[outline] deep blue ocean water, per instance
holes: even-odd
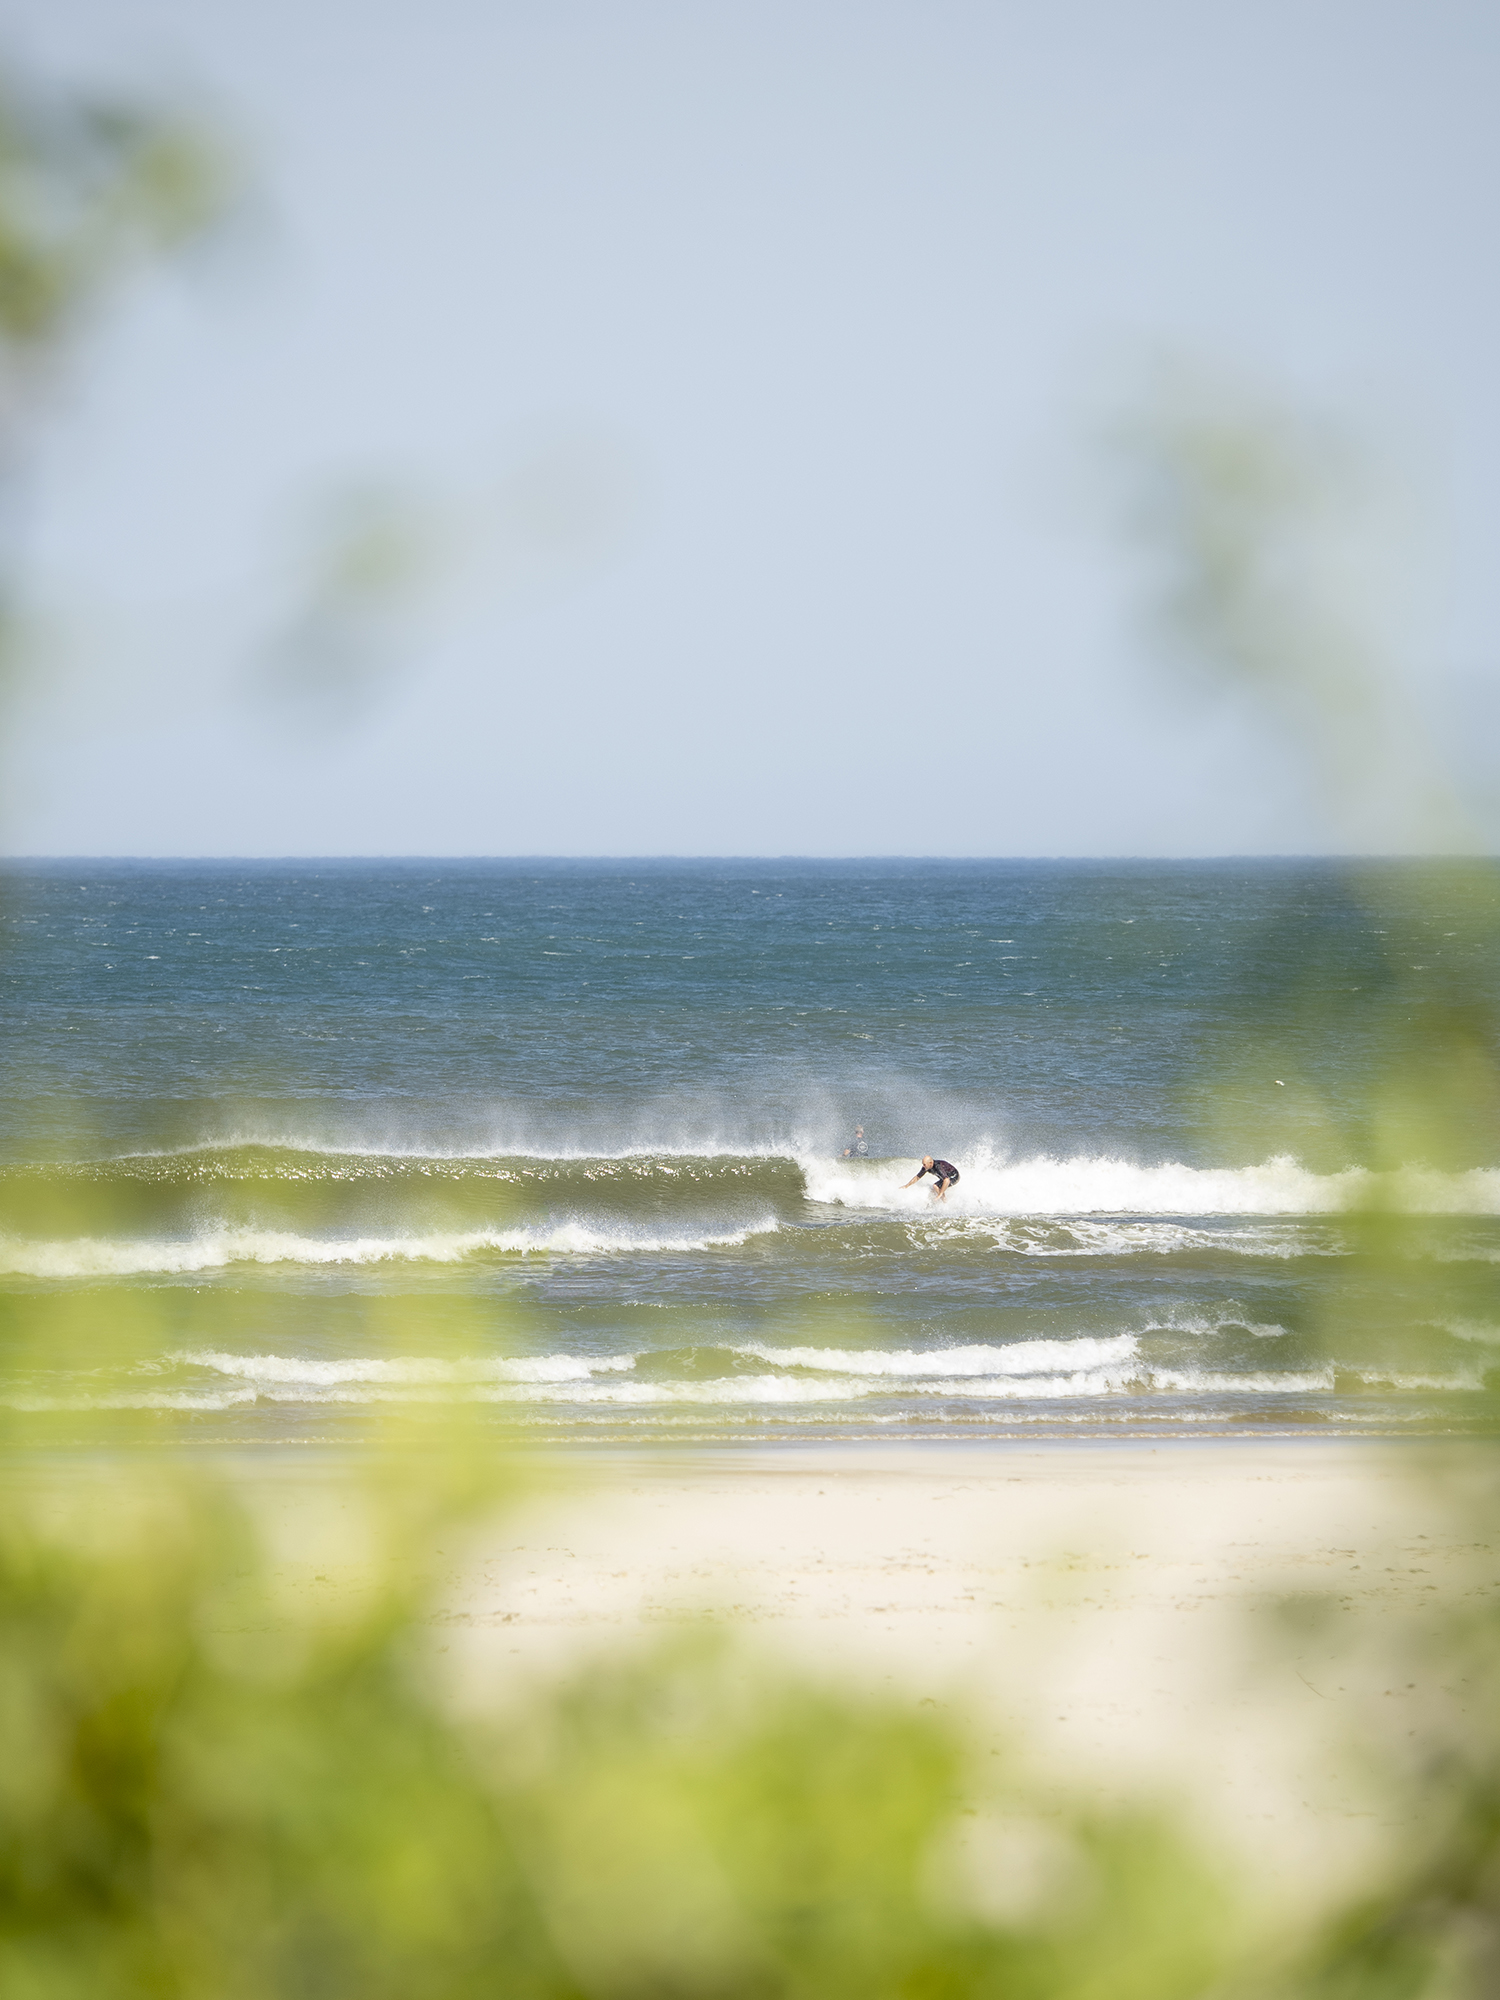
[[[12,863],[4,885],[3,1394],[19,1436],[82,1436],[104,1411],[129,1435],[286,1443],[345,1437],[457,1403],[533,1437],[721,1439],[1468,1428],[1487,1422],[1490,1365],[1500,1360],[1500,1130],[1487,1088],[1500,969],[1500,877],[1490,864],[540,861]],[[945,1203],[906,1183],[926,1152],[955,1162],[962,1178]]]

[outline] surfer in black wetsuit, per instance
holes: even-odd
[[[920,1170],[904,1187],[910,1188],[930,1173],[935,1177],[936,1186],[930,1191],[935,1199],[944,1200],[950,1188],[958,1183],[960,1176],[958,1170],[950,1162],[924,1155]]]
[[[866,1158],[868,1154],[868,1147],[863,1126],[855,1127],[855,1134],[850,1146],[844,1150],[842,1158]]]

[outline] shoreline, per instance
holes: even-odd
[[[1323,1428],[1293,1426],[1284,1430],[1117,1435],[1101,1430],[1023,1436],[871,1438],[833,1436],[736,1441],[648,1438],[637,1441],[581,1441],[464,1435],[467,1447],[499,1464],[515,1462],[534,1468],[556,1464],[576,1471],[641,1464],[766,1469],[779,1457],[802,1469],[823,1457],[843,1468],[869,1464],[894,1473],[920,1464],[953,1465],[968,1457],[985,1466],[1034,1454],[1047,1459],[1212,1454],[1238,1456],[1270,1451],[1298,1457],[1317,1454],[1449,1458],[1500,1456],[1500,1427],[1461,1431],[1331,1432]],[[174,1465],[188,1463],[242,1470],[291,1463],[361,1466],[388,1457],[448,1453],[450,1433],[433,1436],[346,1438],[286,1436],[251,1440],[200,1440],[156,1437],[104,1442],[46,1443],[7,1438],[0,1453],[0,1480],[27,1464],[68,1461]]]

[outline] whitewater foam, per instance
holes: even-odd
[[[1448,1319],[1439,1322],[1443,1329],[1459,1340],[1487,1345],[1500,1345],[1500,1323]]]
[[[1235,1168],[1197,1168],[1175,1161],[1151,1166],[1103,1155],[1061,1158],[1039,1155],[1020,1160],[959,1165],[962,1179],[943,1204],[941,1214],[1021,1218],[1103,1215],[1198,1217],[1304,1216],[1340,1214],[1365,1209],[1408,1214],[1500,1215],[1500,1168],[1448,1173],[1413,1166],[1384,1174],[1356,1167],[1325,1175],[1312,1171],[1290,1156],[1277,1156],[1258,1165]],[[802,1164],[809,1200],[851,1208],[933,1216],[935,1205],[926,1184],[903,1190],[889,1164],[803,1159]]]
[[[186,1238],[84,1238],[46,1241],[0,1240],[0,1274],[42,1279],[69,1280],[194,1273],[242,1264],[323,1266],[372,1265],[393,1261],[455,1263],[485,1251],[515,1255],[610,1256],[688,1253],[743,1246],[752,1237],[777,1231],[776,1218],[765,1217],[737,1229],[696,1235],[659,1235],[623,1227],[601,1227],[577,1222],[504,1230],[478,1230],[389,1236],[319,1237],[244,1227],[209,1228]]]
[[[891,1375],[776,1373],[698,1380],[652,1380],[624,1372],[535,1380],[379,1380],[368,1376],[324,1381],[266,1379],[196,1391],[152,1387],[68,1397],[10,1393],[0,1399],[9,1407],[30,1411],[76,1409],[217,1411],[254,1404],[327,1406],[430,1405],[461,1401],[517,1406],[690,1406],[698,1408],[842,1404],[889,1399],[899,1384]],[[1307,1394],[1332,1388],[1332,1371],[1231,1376],[1188,1370],[1148,1370],[1126,1367],[1044,1373],[904,1378],[899,1383],[901,1395],[971,1403],[1070,1402],[1157,1395],[1204,1398]],[[1410,1387],[1462,1387],[1463,1383],[1413,1378]]]
[[[735,1352],[785,1366],[869,1377],[924,1378],[948,1381],[980,1377],[1012,1377],[1057,1370],[1061,1366],[1075,1371],[1124,1363],[1138,1353],[1138,1337],[1130,1333],[1102,1338],[1081,1337],[1073,1340],[1036,1339],[1004,1345],[970,1345],[924,1350],[851,1350],[797,1347],[771,1347],[755,1342],[736,1347]]]
[[[1032,1258],[1094,1258],[1142,1255],[1163,1257],[1193,1252],[1280,1259],[1347,1255],[1344,1245],[1319,1239],[1306,1229],[1278,1225],[1274,1218],[1250,1227],[1205,1228],[1174,1221],[1105,1221],[1070,1216],[1065,1219],[966,1219],[963,1226],[971,1233],[984,1236],[1006,1251]]]
[[[740,1343],[724,1353],[760,1364],[753,1372],[681,1376],[642,1371],[638,1363],[661,1361],[661,1350],[599,1355],[558,1352],[526,1356],[361,1356],[321,1359],[301,1355],[186,1347],[136,1367],[134,1380],[78,1383],[71,1394],[17,1386],[0,1399],[16,1411],[224,1412],[251,1406],[431,1406],[461,1402],[527,1409],[798,1409],[869,1404],[872,1422],[895,1400],[987,1407],[1056,1405],[1081,1410],[1123,1400],[1135,1406],[1168,1403],[1173,1421],[1214,1420],[1249,1400],[1348,1395],[1353,1391],[1456,1394],[1484,1389],[1484,1363],[1442,1371],[1324,1362],[1296,1369],[1245,1371],[1148,1360],[1141,1352],[1142,1333],[911,1349],[779,1348],[763,1342]],[[1205,1335],[1214,1329],[1195,1322],[1148,1330]]]
[[[426,1357],[360,1358],[321,1360],[271,1354],[239,1355],[213,1350],[181,1350],[168,1357],[172,1362],[255,1383],[305,1384],[323,1387],[346,1384],[458,1386],[496,1382],[557,1382],[588,1379],[595,1373],[628,1370],[635,1366],[635,1355],[584,1357],[566,1354],[507,1358],[476,1357],[447,1360]]]

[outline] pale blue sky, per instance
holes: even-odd
[[[479,0],[2,0],[0,37],[13,54],[74,80],[169,82],[218,104],[258,177],[251,213],[205,268],[153,286],[83,358],[42,450],[28,543],[41,651],[12,734],[8,843],[18,851],[116,853],[1204,853],[1408,845],[1410,819],[1333,824],[1299,764],[1241,714],[1185,699],[1141,645],[1130,570],[1112,543],[1088,440],[1152,356],[1164,350],[1337,415],[1368,435],[1394,493],[1391,557],[1408,605],[1397,643],[1433,730],[1483,780],[1500,672],[1500,280],[1500,17],[1491,5],[1370,0],[1058,0],[1058,4],[479,4]],[[297,613],[318,526],[341,491],[368,486],[398,494],[432,551],[423,579],[366,638],[389,672],[356,714],[290,696],[267,663]]]

